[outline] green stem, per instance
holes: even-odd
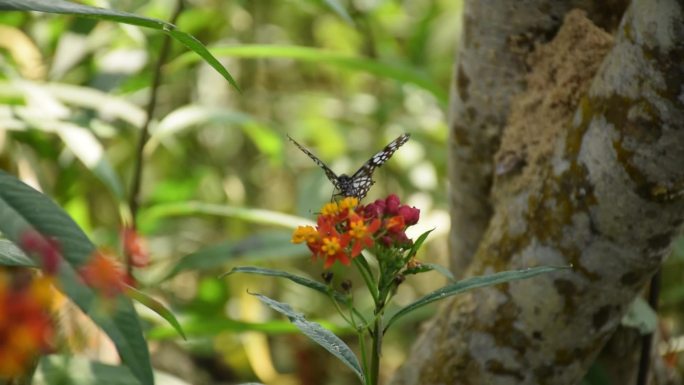
[[[357,335],[359,339],[359,344],[361,352],[361,360],[363,368],[363,372],[365,377],[365,381],[366,385],[370,385],[370,377],[368,364],[367,351],[365,340],[365,331],[361,330],[357,330]]]
[[[377,290],[376,285],[373,279],[372,274],[368,269],[368,265],[360,260],[363,256],[353,259],[354,263],[359,271],[365,283],[368,288],[370,293],[373,298],[375,304],[377,305],[378,301],[378,294]]]
[[[372,338],[372,351],[371,355],[370,378],[370,385],[377,385],[379,377],[379,368],[381,349],[383,335],[382,330],[382,317],[377,317],[374,323]]]

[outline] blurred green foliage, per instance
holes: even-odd
[[[222,76],[182,45],[174,41],[170,60],[163,68],[157,107],[145,153],[139,228],[147,240],[153,264],[135,272],[142,290],[172,308],[190,338],[185,343],[163,319],[141,308],[151,342],[154,365],[191,383],[237,383],[250,380],[282,384],[343,384],[353,380],[352,374],[300,337],[288,323],[245,296],[246,289],[277,297],[345,335],[328,300],[288,283],[253,277],[217,278],[219,274],[244,261],[285,270],[318,279],[322,266],[311,264],[305,248],[289,245],[288,234],[293,226],[304,224],[330,198],[332,187],[319,168],[285,139],[288,134],[307,146],[339,173],[352,172],[387,142],[405,131],[413,138],[379,171],[368,201],[392,192],[421,209],[423,226],[414,233],[437,227],[422,257],[427,262],[446,263],[446,104],[453,58],[460,31],[460,1],[428,0],[396,1],[207,1],[187,1],[177,24],[180,30],[192,34],[212,50],[234,77],[243,92],[237,93]],[[0,167],[39,188],[66,209],[97,245],[119,250],[119,230],[127,218],[127,202],[133,173],[136,147],[164,34],[155,30],[70,16],[0,11]],[[106,3],[91,1],[82,2],[168,21],[175,2],[171,0],[119,0]],[[404,334],[433,311],[427,309],[404,319],[388,339],[384,373],[400,363],[412,332]],[[407,283],[399,293],[400,302],[406,303],[447,281],[422,277]],[[239,334],[247,330],[293,335],[269,338]],[[336,283],[348,274],[344,268],[335,266]]]

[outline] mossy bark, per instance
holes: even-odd
[[[497,91],[507,95],[496,101],[472,90],[500,87],[490,76],[475,76],[476,60],[461,68],[467,56],[459,58],[452,119],[466,118],[452,125],[452,178],[478,178],[478,182],[452,196],[454,208],[453,252],[471,253],[467,276],[531,266],[573,264],[574,270],[479,290],[457,297],[445,305],[417,342],[408,361],[394,377],[392,384],[577,384],[618,325],[629,304],[661,264],[684,221],[684,31],[684,2],[673,0],[633,0],[617,29],[614,44],[589,26],[577,12],[569,14],[558,36],[574,42],[564,46],[557,41],[555,48],[515,64],[512,82]],[[565,63],[587,57],[582,54],[603,48],[610,51],[597,69],[590,60],[571,67]],[[492,106],[469,112],[468,101],[478,99],[472,103]],[[590,84],[581,75],[598,69]],[[545,61],[545,55],[567,55],[561,60]],[[475,231],[465,231],[469,220],[477,221]],[[461,170],[457,162],[474,165],[474,170]],[[528,64],[531,68],[524,84],[522,71]],[[580,52],[571,49],[582,43]],[[475,155],[480,145],[485,152]],[[468,83],[457,78],[467,75]],[[526,93],[516,95],[525,85]],[[465,242],[459,238],[476,237]],[[472,83],[485,81],[476,88]],[[456,189],[459,180],[451,180]]]

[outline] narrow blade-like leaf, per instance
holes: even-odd
[[[20,249],[9,240],[0,239],[0,266],[27,267],[37,267],[37,264],[30,258]]]
[[[344,304],[348,304],[348,299],[343,295],[331,289],[326,285],[320,282],[315,281],[308,278],[299,276],[282,271],[250,266],[243,267],[236,267],[221,276],[224,277],[236,273],[257,274],[255,275],[271,276],[285,278],[291,281],[319,292],[325,295],[332,294],[337,301]]]
[[[366,383],[362,368],[352,350],[339,338],[334,334],[317,323],[306,320],[303,314],[296,312],[287,304],[279,302],[260,294],[253,294],[254,296],[273,309],[286,316],[301,332],[327,350],[339,359],[356,373],[362,383]]]
[[[393,79],[403,83],[411,83],[431,93],[442,105],[447,103],[447,94],[446,89],[433,81],[429,76],[417,69],[395,63],[384,62],[363,57],[353,56],[332,51],[300,46],[268,45],[240,45],[238,46],[217,46],[210,48],[213,54],[220,57],[224,56],[246,58],[288,58],[296,60],[331,65],[350,70],[367,72],[381,78]],[[169,64],[169,69],[177,69],[198,60],[194,55],[184,54]]]
[[[163,318],[186,340],[188,340],[181,326],[172,312],[160,302],[155,299],[131,286],[127,285],[126,290],[127,295],[156,313]]]
[[[390,317],[386,324],[385,329],[386,331],[396,320],[405,315],[418,308],[439,300],[477,288],[499,284],[529,278],[541,274],[569,268],[571,267],[561,267],[544,266],[512,271],[506,271],[484,276],[479,276],[463,280],[443,287],[426,295],[414,302],[404,307]]]
[[[0,0],[0,10],[38,11],[39,12],[75,15],[85,17],[112,21],[160,30],[169,35],[196,53],[223,76],[229,83],[239,91],[239,87],[231,75],[207,49],[204,45],[191,35],[178,30],[173,24],[160,20],[114,10],[88,6],[63,0]]]

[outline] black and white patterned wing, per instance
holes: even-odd
[[[384,147],[381,151],[372,156],[363,166],[352,175],[352,180],[360,180],[366,177],[371,178],[375,169],[383,165],[393,154],[396,150],[408,141],[410,134],[403,134]]]
[[[367,193],[374,183],[372,176],[375,169],[383,165],[393,154],[396,150],[408,141],[410,134],[403,134],[384,147],[381,151],[372,156],[364,165],[351,176],[351,189],[354,193],[353,195],[361,199],[366,196]]]
[[[306,154],[319,166],[323,169],[328,179],[331,181],[335,188],[339,188],[338,176],[322,161],[307,149],[301,145],[288,135],[287,134],[288,139],[294,143],[300,150]]]

